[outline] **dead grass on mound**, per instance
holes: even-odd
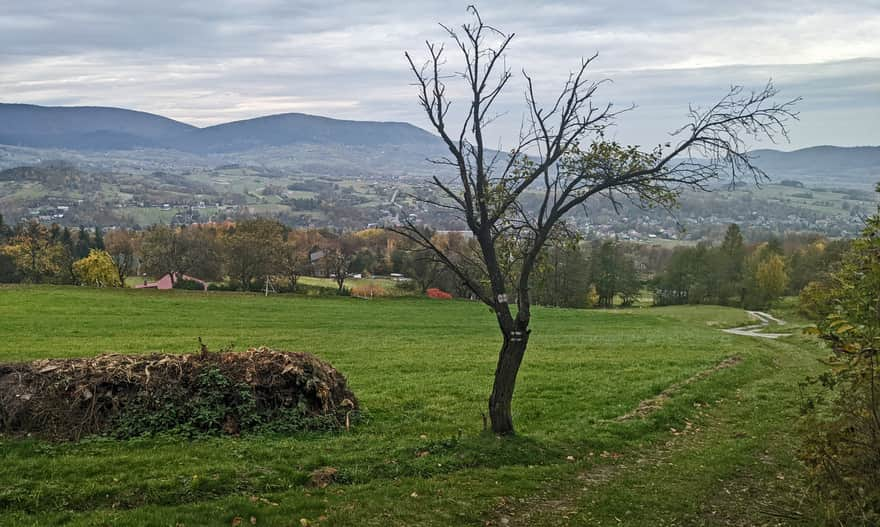
[[[347,427],[352,414],[358,410],[357,400],[348,387],[345,377],[326,362],[308,353],[278,351],[263,347],[242,352],[209,352],[203,347],[201,353],[184,355],[158,354],[146,356],[111,354],[90,358],[41,360],[25,363],[0,364],[0,432],[13,435],[33,435],[50,439],[75,440],[87,435],[102,434],[126,437],[177,429],[198,433],[236,433],[268,427],[281,431],[318,427],[322,428]]]

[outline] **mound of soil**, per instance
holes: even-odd
[[[0,364],[0,432],[13,435],[31,434],[50,439],[75,440],[87,435],[104,434],[125,437],[182,428],[195,433],[236,433],[267,427],[280,431],[347,426],[352,413],[358,411],[358,404],[343,375],[326,362],[308,353],[285,352],[262,347],[244,352],[208,352],[204,347],[201,353],[183,355],[157,354],[146,356],[109,354],[98,357]]]

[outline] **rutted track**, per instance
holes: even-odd
[[[779,325],[785,325],[784,321],[778,319],[767,313],[759,311],[747,311],[750,317],[757,319],[760,323],[736,328],[724,329],[723,331],[727,333],[738,335],[755,337],[772,339],[776,339],[781,337],[790,336],[790,333],[763,333],[759,331],[773,322]]]

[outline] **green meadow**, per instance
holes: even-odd
[[[777,341],[726,334],[719,330],[748,322],[742,310],[705,306],[600,311],[535,308],[531,342],[519,378],[513,405],[517,436],[500,440],[481,429],[500,339],[493,315],[479,303],[408,298],[365,299],[177,291],[100,290],[72,287],[0,287],[0,362],[119,353],[194,353],[199,336],[212,349],[260,346],[315,353],[344,373],[369,417],[348,432],[198,438],[163,436],[120,441],[97,437],[71,444],[0,436],[0,525],[160,526],[235,525],[303,526],[608,525],[808,525],[811,506],[800,489],[801,468],[796,460],[799,381],[818,370],[823,351],[819,343],[797,334]],[[679,382],[662,408],[637,419],[616,419]],[[338,470],[335,482],[323,489],[308,486],[310,472],[326,467]],[[733,356],[742,361],[687,383],[683,382]]]

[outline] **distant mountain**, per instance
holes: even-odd
[[[447,154],[441,140],[432,133],[407,123],[341,120],[298,113],[273,115],[200,128],[157,115],[124,109],[99,107],[48,107],[20,104],[0,104],[0,169],[35,163],[47,159],[65,159],[87,169],[138,169],[163,170],[238,164],[273,168],[314,175],[397,177],[420,179],[447,169],[426,163],[425,159]],[[794,179],[811,186],[872,187],[880,178],[880,147],[850,147],[818,146],[790,152],[765,149],[755,151],[757,164],[775,181]]]
[[[369,146],[390,145],[435,146],[439,143],[438,137],[408,123],[340,120],[298,113],[287,113],[228,123],[191,131],[182,138],[182,149],[193,152],[240,152],[262,147],[275,147],[297,144]]]
[[[365,146],[389,145],[438,146],[439,138],[408,123],[340,120],[297,113],[280,114],[200,128],[152,114],[116,108],[90,107],[47,107],[17,104],[0,104],[0,144],[23,147],[77,150],[127,150],[137,148],[162,148],[197,154],[241,152],[262,148],[301,144]]]
[[[846,147],[824,145],[787,152],[769,149],[757,150],[753,152],[759,165],[766,170],[817,172],[826,172],[835,173],[844,170],[880,170],[880,146]]]
[[[122,150],[140,147],[155,147],[169,144],[172,139],[197,128],[190,125],[152,114],[124,109],[100,107],[49,107],[21,104],[0,104],[0,144],[38,148],[61,148],[75,150]]]

